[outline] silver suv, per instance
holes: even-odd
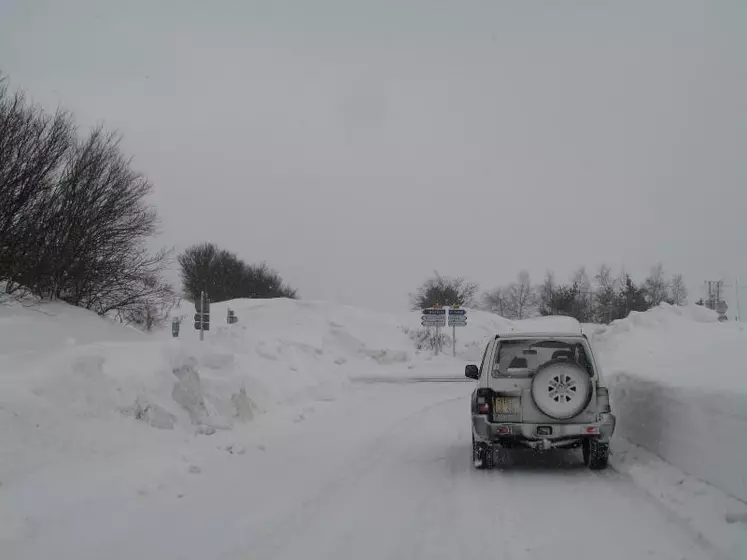
[[[466,365],[465,376],[478,381],[471,401],[472,421],[473,460],[477,468],[493,468],[496,448],[509,449],[520,445],[540,450],[581,447],[585,464],[592,469],[606,469],[609,455],[609,442],[615,427],[615,417],[611,412],[608,392],[588,341],[578,325],[578,332],[545,333],[541,332],[512,332],[496,335],[486,346],[480,366]],[[499,455],[505,459],[507,451]]]

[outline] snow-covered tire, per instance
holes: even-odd
[[[585,465],[592,470],[600,470],[604,469],[608,466],[609,452],[609,444],[605,443],[601,443],[595,440],[584,440],[582,447],[583,457]]]
[[[533,378],[531,388],[532,397],[539,410],[550,417],[559,420],[564,420],[572,418],[580,414],[588,406],[592,393],[592,384],[588,373],[576,364],[565,361],[554,361],[541,366]]]
[[[492,469],[494,461],[493,458],[493,451],[491,447],[484,443],[476,442],[473,434],[472,441],[472,458],[474,467],[481,470],[488,469]]]

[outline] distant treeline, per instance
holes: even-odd
[[[522,319],[539,315],[564,315],[574,317],[580,321],[606,323],[625,317],[632,311],[644,311],[665,302],[675,305],[684,305],[687,301],[687,291],[682,274],[667,276],[661,263],[652,267],[649,275],[639,284],[626,272],[615,274],[608,265],[601,265],[592,279],[583,267],[579,268],[565,284],[557,282],[553,273],[548,271],[542,283],[537,285],[532,284],[529,273],[523,271],[518,274],[515,282],[485,292],[478,298],[479,286],[462,278],[444,277],[437,273],[422,284],[411,296],[412,307],[416,309],[438,305],[476,306],[510,319]]]
[[[203,290],[207,293],[211,301],[217,302],[240,298],[297,298],[297,291],[285,284],[279,274],[264,263],[257,265],[248,265],[233,253],[218,247],[212,243],[204,243],[191,246],[178,257],[185,297],[192,301],[198,301]]]

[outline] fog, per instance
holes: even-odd
[[[125,149],[156,186],[153,198],[163,221],[158,244],[181,248],[210,239],[250,262],[267,261],[305,297],[394,310],[406,307],[408,293],[435,270],[479,282],[486,289],[509,281],[523,268],[537,281],[551,268],[561,280],[581,264],[593,269],[604,262],[640,278],[659,260],[669,272],[684,272],[693,300],[703,295],[703,280],[747,278],[746,178],[747,52],[744,9],[731,2],[677,0],[646,2],[349,1],[180,1],[0,0],[0,69],[43,106],[70,108],[84,128],[100,122],[123,132]]]

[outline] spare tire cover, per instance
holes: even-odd
[[[532,397],[539,410],[548,416],[559,420],[570,419],[581,413],[588,405],[592,392],[592,384],[588,373],[579,366],[573,363],[565,361],[552,361],[541,366],[533,378],[531,388]]]

